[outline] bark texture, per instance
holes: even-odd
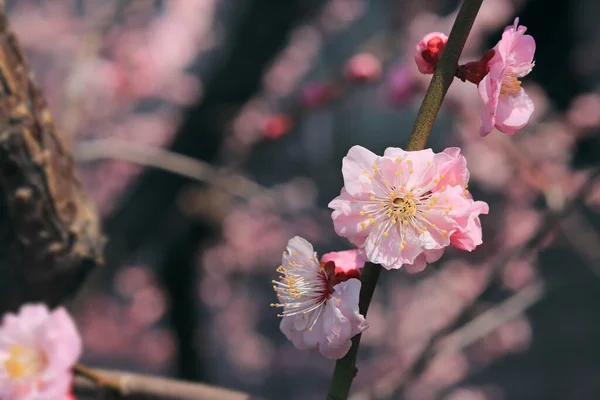
[[[101,232],[95,208],[86,195],[76,177],[72,159],[53,123],[53,119],[40,90],[35,82],[16,39],[8,24],[3,2],[0,2],[0,291],[0,313],[14,309],[24,302],[41,301],[53,306],[61,302],[74,292],[91,269],[102,263],[102,253],[105,240]]]

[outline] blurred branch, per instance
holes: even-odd
[[[438,356],[456,354],[484,337],[505,323],[515,318],[541,299],[544,294],[544,285],[540,282],[532,282],[504,301],[479,315],[463,326],[444,337],[437,339],[431,347],[431,352],[427,355],[427,360],[432,360]],[[403,382],[403,371],[392,371],[374,384],[351,397],[352,400],[364,400],[389,398],[394,393],[398,393],[399,384]]]
[[[582,203],[593,188],[593,183],[600,175],[600,169],[592,170],[586,181],[569,202],[560,211],[549,210],[546,214],[542,225],[535,234],[524,244],[514,249],[503,249],[493,260],[487,284],[488,289],[499,278],[505,266],[510,260],[522,257],[531,251],[535,250],[549,236],[559,223]],[[440,339],[460,330],[460,321],[464,321],[468,316],[473,315],[481,299],[481,295],[464,308],[460,314],[430,338],[420,354],[407,366],[402,368],[401,373],[394,373],[393,378],[396,388],[394,393],[400,393],[426,369],[431,359],[436,353]]]
[[[0,2],[0,239],[3,251],[0,260],[0,281],[7,287],[2,287],[4,294],[0,308],[2,313],[25,302],[42,301],[52,306],[58,304],[75,291],[89,271],[102,263],[102,252],[105,241],[100,229],[96,212],[75,176],[72,159],[54,125],[52,117],[39,88],[33,80],[22,51],[8,24],[4,8],[4,2]]]
[[[446,45],[426,93],[411,134],[408,141],[407,151],[415,151],[424,149],[435,120],[444,98],[454,78],[459,58],[483,0],[464,0],[461,6],[451,31]],[[356,359],[361,337],[360,333],[352,341],[352,347],[346,355],[336,363],[327,397],[328,400],[343,400],[348,398],[352,382],[357,372],[356,365]],[[366,263],[361,279],[362,283],[359,305],[360,313],[366,316],[367,311],[374,292],[381,269],[381,265]]]
[[[128,141],[115,139],[100,139],[81,142],[76,145],[74,152],[76,162],[90,162],[108,159],[118,159],[144,166],[157,168],[195,180],[215,186],[235,196],[248,199],[265,192],[265,188],[253,181],[240,175],[229,173],[200,160],[157,147],[144,145]]]
[[[104,370],[96,370],[85,367],[83,371],[79,369],[74,370],[76,375],[73,386],[73,391],[76,396],[94,396],[109,390],[115,400],[123,399],[132,400],[259,400],[261,399],[240,392],[199,383],[193,383],[177,380],[125,372]],[[113,382],[109,387],[104,382]],[[100,376],[103,381],[97,381]]]
[[[565,240],[570,244],[572,248],[580,254],[586,260],[585,264],[596,277],[600,278],[600,235],[596,229],[586,220],[585,216],[580,212],[574,212],[567,218],[562,221],[561,226]]]
[[[442,339],[434,346],[438,355],[453,354],[461,351],[493,331],[505,323],[518,316],[542,298],[544,294],[544,284],[541,282],[534,281],[518,291],[508,299],[484,312],[463,326]]]

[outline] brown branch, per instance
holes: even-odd
[[[12,309],[25,302],[42,301],[52,306],[59,303],[72,294],[92,268],[102,263],[102,250],[105,241],[101,233],[96,212],[77,180],[71,157],[54,125],[52,117],[38,86],[34,81],[26,61],[14,35],[9,28],[3,1],[0,1],[0,240],[3,251],[0,257],[0,282],[6,282],[3,290],[9,295],[1,297],[0,312]]]
[[[78,143],[74,150],[74,157],[77,162],[91,162],[109,159],[118,159],[144,166],[157,168],[201,182],[211,184],[228,192],[233,195],[246,199],[251,199],[256,196],[264,193],[268,190],[255,182],[241,175],[230,173],[201,160],[154,146],[150,146],[124,140],[112,139],[89,140]]]
[[[85,367],[85,373],[77,369],[73,388],[75,396],[95,396],[103,391],[109,390],[115,400],[123,399],[132,400],[262,400],[244,393],[209,385],[151,376],[118,371],[96,370]],[[103,383],[107,381],[112,382],[110,390]],[[98,377],[102,377],[102,381],[98,382]],[[119,390],[114,390],[115,384]]]

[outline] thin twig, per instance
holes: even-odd
[[[79,396],[92,396],[96,395],[105,388],[109,387],[105,382],[113,382],[110,388],[114,390],[113,399],[142,400],[261,400],[247,394],[231,390],[203,384],[151,376],[118,371],[90,369],[79,364],[75,367],[76,377],[74,381],[74,395]],[[97,383],[99,378],[101,382]]]
[[[202,161],[185,155],[174,153],[164,149],[123,140],[111,139],[98,139],[78,143],[73,152],[74,159],[78,162],[90,162],[108,159],[118,159],[144,166],[157,168],[201,182],[216,186],[233,195],[247,200],[265,192],[265,188],[253,181],[240,175],[231,174]]]
[[[429,359],[434,359],[435,357],[455,354],[472,345],[502,325],[518,316],[541,299],[545,292],[543,282],[536,281],[529,284],[501,303],[482,313],[460,328],[442,338],[436,340],[432,348],[434,350]],[[351,400],[359,400],[388,398],[391,393],[398,393],[398,383],[403,381],[403,371],[393,371],[379,380],[372,386],[351,397]]]
[[[458,353],[493,331],[505,323],[515,318],[542,298],[544,294],[544,285],[542,282],[534,281],[518,291],[513,295],[503,302],[484,312],[459,329],[455,331],[439,341],[435,346],[437,355],[445,355]]]
[[[73,371],[75,376],[79,376],[84,378],[93,383],[95,387],[100,388],[106,388],[120,394],[123,392],[119,381],[104,375],[82,364],[78,363],[73,367]]]

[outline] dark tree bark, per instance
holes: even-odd
[[[24,302],[41,301],[53,306],[61,302],[73,293],[91,269],[102,263],[102,253],[105,240],[100,229],[95,209],[81,187],[75,175],[71,157],[54,125],[53,120],[38,86],[34,81],[26,61],[14,35],[9,28],[3,2],[0,2],[0,283],[3,293],[0,297],[0,313],[15,309]]]

